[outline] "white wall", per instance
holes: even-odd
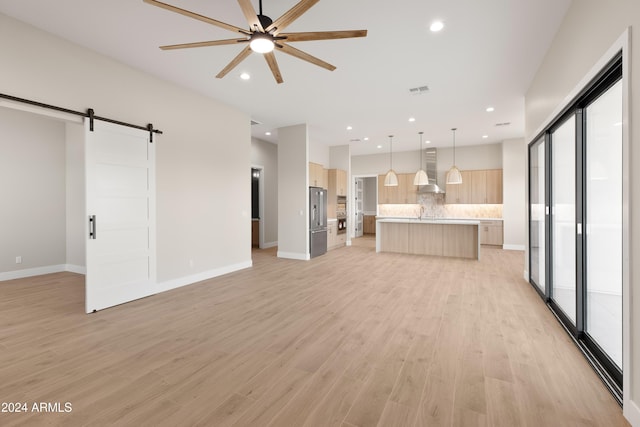
[[[526,161],[526,146],[523,139],[504,140],[502,144],[503,172],[503,203],[504,249],[520,250],[524,251],[526,243],[526,188],[525,177],[527,168]]]
[[[311,162],[323,165],[324,169],[330,169],[330,147],[327,146],[321,143],[319,143],[309,140],[308,157],[308,161]]]
[[[456,147],[456,162],[458,167],[463,170],[499,169],[503,167],[502,154],[502,143],[481,145]],[[351,158],[352,173],[355,175],[384,174],[389,170],[389,151],[378,154],[355,156]],[[393,153],[393,169],[398,173],[415,173],[418,169],[420,162],[420,153],[416,150]],[[437,148],[437,157],[438,181],[439,185],[444,185],[444,173],[452,166],[453,158],[453,148]]]
[[[211,99],[138,71],[91,51],[0,14],[0,50],[2,57],[0,78],[3,93],[82,111],[92,107],[98,115],[142,125],[151,122],[165,133],[156,139],[157,149],[157,257],[159,290],[179,286],[251,265],[250,210],[250,116]],[[64,219],[60,229],[64,233]]]
[[[0,212],[0,277],[5,279],[13,277],[5,273],[66,264],[65,141],[65,127],[63,122],[38,116],[31,113],[0,108],[0,198],[2,205]],[[22,256],[22,264],[16,264],[16,256]]]
[[[629,100],[630,106],[629,117],[623,121],[623,132],[628,132],[630,149],[626,159],[629,163],[629,206],[630,212],[629,249],[628,258],[624,260],[629,269],[629,290],[624,295],[624,308],[626,322],[623,326],[625,335],[623,346],[627,355],[623,361],[624,383],[624,413],[634,426],[640,426],[640,316],[634,315],[640,312],[640,214],[640,152],[635,144],[639,141],[640,109],[640,86],[636,78],[640,69],[640,3],[636,0],[618,0],[614,2],[606,2],[598,0],[580,0],[572,3],[558,32],[526,95],[525,101],[526,143],[531,142],[538,130],[552,119],[556,111],[568,102],[568,97],[591,72],[628,27],[632,26],[629,55],[623,59],[624,66],[629,65],[634,74],[630,76]]]
[[[369,213],[376,214],[377,210],[377,178],[373,177],[367,177],[363,179],[363,210]]]
[[[278,257],[294,259],[310,259],[309,247],[308,194],[308,130],[306,124],[278,128]]]
[[[264,241],[263,247],[272,247],[277,245],[278,237],[278,145],[258,139],[252,137],[251,144],[251,164],[254,166],[262,166],[263,194],[260,195],[263,201],[264,211],[261,212]]]
[[[85,218],[85,173],[84,128],[81,124],[65,123],[66,152],[66,263],[72,271],[82,273],[86,271],[86,260],[85,245],[88,227]]]

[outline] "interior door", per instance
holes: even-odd
[[[88,313],[151,295],[154,291],[156,276],[155,233],[155,144],[149,142],[149,132],[141,130],[94,120],[94,130],[90,131],[88,119],[85,123],[86,179],[86,208],[88,227],[86,251],[87,272],[86,277],[86,312]]]
[[[355,178],[355,183],[354,187],[355,195],[355,225],[356,223],[355,232],[355,237],[363,237],[363,218],[364,214],[363,209],[363,204],[364,182],[363,178]]]

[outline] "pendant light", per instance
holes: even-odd
[[[390,169],[387,173],[384,180],[384,186],[398,186],[398,179],[396,174],[392,167],[392,141],[393,135],[389,135],[390,141]]]
[[[446,184],[462,184],[462,176],[460,171],[455,164],[455,134],[456,128],[452,128],[453,136],[453,165],[447,173]]]
[[[423,186],[429,184],[429,180],[426,171],[422,169],[422,138],[423,132],[419,132],[420,138],[420,143],[419,147],[420,155],[420,162],[419,169],[415,175],[413,184],[417,186]]]

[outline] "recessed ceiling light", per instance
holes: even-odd
[[[267,132],[269,131],[265,132],[265,135],[270,136],[271,134],[271,132]]]
[[[488,135],[483,135],[482,137],[483,139],[487,139],[488,137]]]
[[[382,148],[382,145],[377,145],[377,148],[380,149]]]
[[[434,21],[430,26],[430,30],[433,32],[437,32],[441,31],[444,27],[444,23],[441,21]]]
[[[425,141],[425,144],[430,144],[431,142],[432,141],[429,140]]]
[[[368,141],[369,139],[369,137],[364,137],[363,139],[364,141]]]
[[[487,107],[486,110],[487,112],[491,112],[495,111],[495,108],[493,107]]]
[[[414,122],[417,120],[413,117],[411,117],[407,120],[410,122]]]
[[[243,80],[248,80],[250,79],[250,75],[248,73],[244,72],[240,75],[240,78]]]
[[[353,129],[352,126],[347,126],[346,130],[347,129],[348,130],[352,130]]]

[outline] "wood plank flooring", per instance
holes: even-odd
[[[523,254],[482,247],[481,261],[378,253],[366,238],[307,262],[277,259],[274,249],[254,251],[252,268],[89,315],[84,314],[84,277],[63,273],[0,283],[0,402],[70,402],[71,413],[0,413],[1,426],[61,425],[194,426],[627,426],[618,406],[533,289],[523,279]]]

